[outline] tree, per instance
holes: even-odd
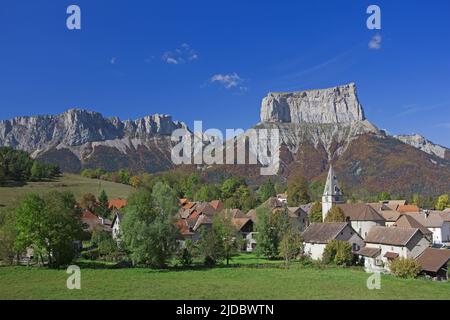
[[[308,183],[305,178],[296,176],[289,177],[287,190],[288,196],[288,202],[289,206],[298,206],[302,204],[308,204],[311,200],[308,190]]]
[[[39,257],[44,264],[46,260],[49,267],[57,267],[70,263],[75,256],[74,241],[80,239],[82,232],[82,225],[80,219],[80,213],[76,208],[76,201],[72,193],[54,191],[42,197],[36,194],[31,194],[26,197],[16,211],[16,219],[17,236],[15,246],[20,252],[30,247],[33,249],[35,255]]]
[[[111,232],[103,231],[94,231],[91,239],[93,245],[97,246],[99,255],[107,260],[116,261],[120,255],[120,251],[117,243],[112,237]]]
[[[271,180],[267,180],[259,187],[256,193],[258,201],[261,203],[265,202],[265,201],[271,197],[275,197],[277,195],[274,184],[273,184]]]
[[[352,245],[346,241],[332,240],[326,245],[323,256],[323,262],[327,264],[345,265],[348,266],[352,264],[353,260],[352,249]]]
[[[12,265],[14,261],[16,255],[16,251],[14,245],[16,240],[17,234],[15,223],[15,216],[14,212],[8,211],[0,212],[0,261],[2,261],[6,264]]]
[[[311,208],[310,213],[310,222],[313,223],[319,223],[323,222],[322,207],[321,203],[319,202],[315,202]]]
[[[299,256],[301,252],[302,248],[302,238],[300,233],[296,231],[290,226],[284,230],[280,241],[279,248],[280,256],[284,259],[286,266],[289,265],[289,262]]]
[[[87,193],[82,196],[80,203],[80,204],[82,208],[87,209],[93,211],[97,205],[97,200],[95,196],[91,193]]]
[[[227,179],[222,183],[221,192],[222,200],[225,200],[232,197],[237,190],[240,186],[246,186],[244,179],[232,177],[234,178],[231,178]]]
[[[340,222],[346,222],[346,218],[344,213],[340,207],[334,206],[329,210],[329,211],[325,219],[326,224],[327,223]]]
[[[267,208],[257,208],[257,216],[258,220],[257,227],[257,253],[269,259],[273,259],[279,256],[279,246],[280,240],[278,215],[273,213]]]
[[[207,202],[221,198],[220,197],[220,190],[217,186],[213,184],[214,185],[202,185],[199,190],[195,193],[194,200],[197,201]]]
[[[440,196],[439,196],[436,203],[435,208],[440,211],[447,209],[445,208],[450,208],[450,204],[449,195],[445,194]]]
[[[105,190],[102,190],[99,196],[98,201],[98,202],[94,208],[95,213],[99,216],[102,217],[109,217],[111,211],[109,208],[109,200]]]
[[[122,236],[126,248],[134,265],[141,264],[149,265],[152,267],[162,268],[166,266],[169,259],[174,255],[179,237],[179,233],[174,224],[174,216],[178,209],[178,200],[173,190],[166,184],[161,182],[157,182],[152,191],[145,189],[139,189],[129,197],[125,213],[123,223],[123,231]]]
[[[178,258],[180,262],[184,267],[189,266],[193,264],[193,260],[195,253],[194,253],[196,248],[191,240],[186,240],[178,255]]]
[[[137,188],[141,186],[142,182],[139,176],[132,176],[129,180],[129,182],[132,187]]]
[[[391,195],[388,193],[386,192],[382,192],[377,195],[377,200],[380,201],[387,201],[392,199]]]
[[[413,278],[417,277],[417,276],[421,270],[421,267],[419,263],[415,260],[411,258],[397,258],[392,261],[389,266],[392,274],[398,277],[405,278]]]

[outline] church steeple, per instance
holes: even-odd
[[[338,180],[334,172],[332,165],[330,165],[325,187],[322,199],[322,214],[324,221],[331,207],[335,204],[343,203],[343,195],[341,190],[339,186]]]

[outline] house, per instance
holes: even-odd
[[[408,213],[406,214],[413,218],[433,233],[433,238],[432,240],[433,244],[439,244],[450,243],[450,219],[447,219],[441,212],[437,211],[426,211],[419,213]]]
[[[303,247],[304,254],[315,260],[321,260],[326,246],[330,241],[335,240],[346,241],[352,244],[353,251],[357,251],[364,246],[364,241],[352,227],[347,223],[312,223],[305,231],[302,235],[304,243],[304,249]]]
[[[114,216],[111,226],[112,232],[112,238],[116,240],[118,240],[120,237],[121,223],[123,219],[123,215],[117,210],[116,209]]]
[[[357,231],[360,236],[365,239],[368,233],[372,227],[379,226],[385,226],[385,221],[384,217],[375,210],[370,205],[364,204],[337,204],[336,206],[340,208],[343,212],[348,222],[350,222],[353,229]]]
[[[384,218],[385,222],[385,226],[389,227],[393,226],[395,222],[399,219],[402,214],[396,210],[393,210],[383,202],[380,202],[376,203],[368,203],[369,207],[370,206],[375,210]],[[398,208],[397,204],[395,207]]]
[[[422,270],[422,274],[426,275],[434,279],[439,280],[448,280],[448,264],[450,260],[450,250],[446,249],[427,248],[416,260],[421,266]]]
[[[408,215],[402,215],[393,225],[393,227],[408,228],[416,228],[420,230],[428,239],[428,240],[432,241],[432,238],[433,234],[431,231],[421,224],[416,220],[415,219]]]
[[[366,271],[370,272],[381,271],[389,272],[389,265],[391,261],[397,258],[417,258],[431,243],[418,228],[400,228],[376,226],[370,230],[365,240],[366,248],[370,248],[373,250],[365,249],[360,250],[357,254],[364,259]]]
[[[97,216],[89,210],[84,210],[82,213],[81,217],[81,221],[83,225],[83,229],[86,231],[90,232],[97,231],[111,231],[111,221],[108,220]]]
[[[288,213],[290,221],[292,225],[297,231],[302,232],[308,227],[310,223],[308,214],[300,207],[288,207]]]
[[[127,201],[126,199],[118,198],[116,199],[112,199],[108,201],[108,208],[111,210],[115,209],[120,210],[126,206],[127,205]]]

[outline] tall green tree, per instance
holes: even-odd
[[[334,206],[333,206],[329,211],[325,219],[326,224],[327,223],[342,222],[346,222],[346,218],[344,213],[342,209],[340,207]]]
[[[323,222],[322,210],[322,206],[320,202],[315,202],[311,208],[310,215],[310,222],[313,223],[319,223]]]
[[[145,264],[152,267],[161,268],[166,267],[168,261],[175,253],[177,246],[177,239],[179,239],[179,233],[174,224],[174,216],[178,209],[178,199],[172,189],[166,184],[158,181],[151,192],[146,189],[140,189],[130,196],[125,212],[123,223],[123,238],[125,246],[134,265]]]
[[[438,197],[438,198],[435,206],[436,210],[440,210],[441,211],[447,209],[445,208],[450,208],[450,204],[449,195],[445,194]]]
[[[74,241],[80,239],[82,232],[82,225],[80,219],[80,213],[76,208],[76,203],[75,198],[72,193],[54,191],[42,197],[36,194],[31,194],[26,197],[16,211],[16,227],[18,232],[15,245],[19,252],[31,247],[36,255],[40,257],[42,262],[48,262],[49,267],[58,267],[70,263],[75,256]]]
[[[9,210],[0,211],[0,261],[3,261],[4,264],[13,264],[15,258],[17,253],[15,249],[15,243],[17,235],[17,232],[15,224],[15,214]]]
[[[103,217],[109,217],[111,213],[111,211],[109,208],[109,200],[105,190],[102,190],[98,198],[98,201],[96,205],[94,210],[97,215]]]
[[[261,203],[265,202],[265,201],[271,197],[275,197],[277,194],[275,188],[275,186],[271,180],[267,180],[259,187],[256,193],[258,201]]]
[[[257,226],[257,253],[269,259],[273,259],[279,256],[280,230],[280,225],[279,214],[272,213],[270,209],[266,208],[257,208],[257,217],[258,221]]]
[[[307,180],[303,177],[299,176],[293,176],[289,178],[288,183],[287,191],[288,195],[288,202],[289,206],[297,206],[309,203],[311,200],[309,193]]]

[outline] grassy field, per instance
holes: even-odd
[[[110,199],[120,197],[125,198],[134,190],[129,186],[111,182],[93,179],[85,178],[79,175],[71,174],[64,174],[63,176],[52,181],[46,182],[30,182],[23,186],[5,187],[0,187],[0,207],[13,205],[20,201],[27,193],[31,193],[33,192],[41,194],[48,192],[52,190],[67,191],[73,192],[78,199],[84,194],[90,192],[97,196],[100,194],[101,190],[105,190]]]
[[[0,299],[172,299],[180,300],[187,299],[199,300],[204,299],[232,300],[237,299],[277,299],[282,300],[305,299],[428,299],[450,299],[450,283],[436,282],[421,279],[411,280],[400,279],[390,276],[382,276],[381,290],[368,290],[365,284],[369,275],[361,270],[336,268],[326,269],[306,268],[296,264],[289,269],[269,268],[220,268],[197,270],[177,270],[125,269],[107,269],[81,268],[81,290],[67,290],[66,285],[67,275],[64,270],[53,270],[23,267],[0,267]]]

